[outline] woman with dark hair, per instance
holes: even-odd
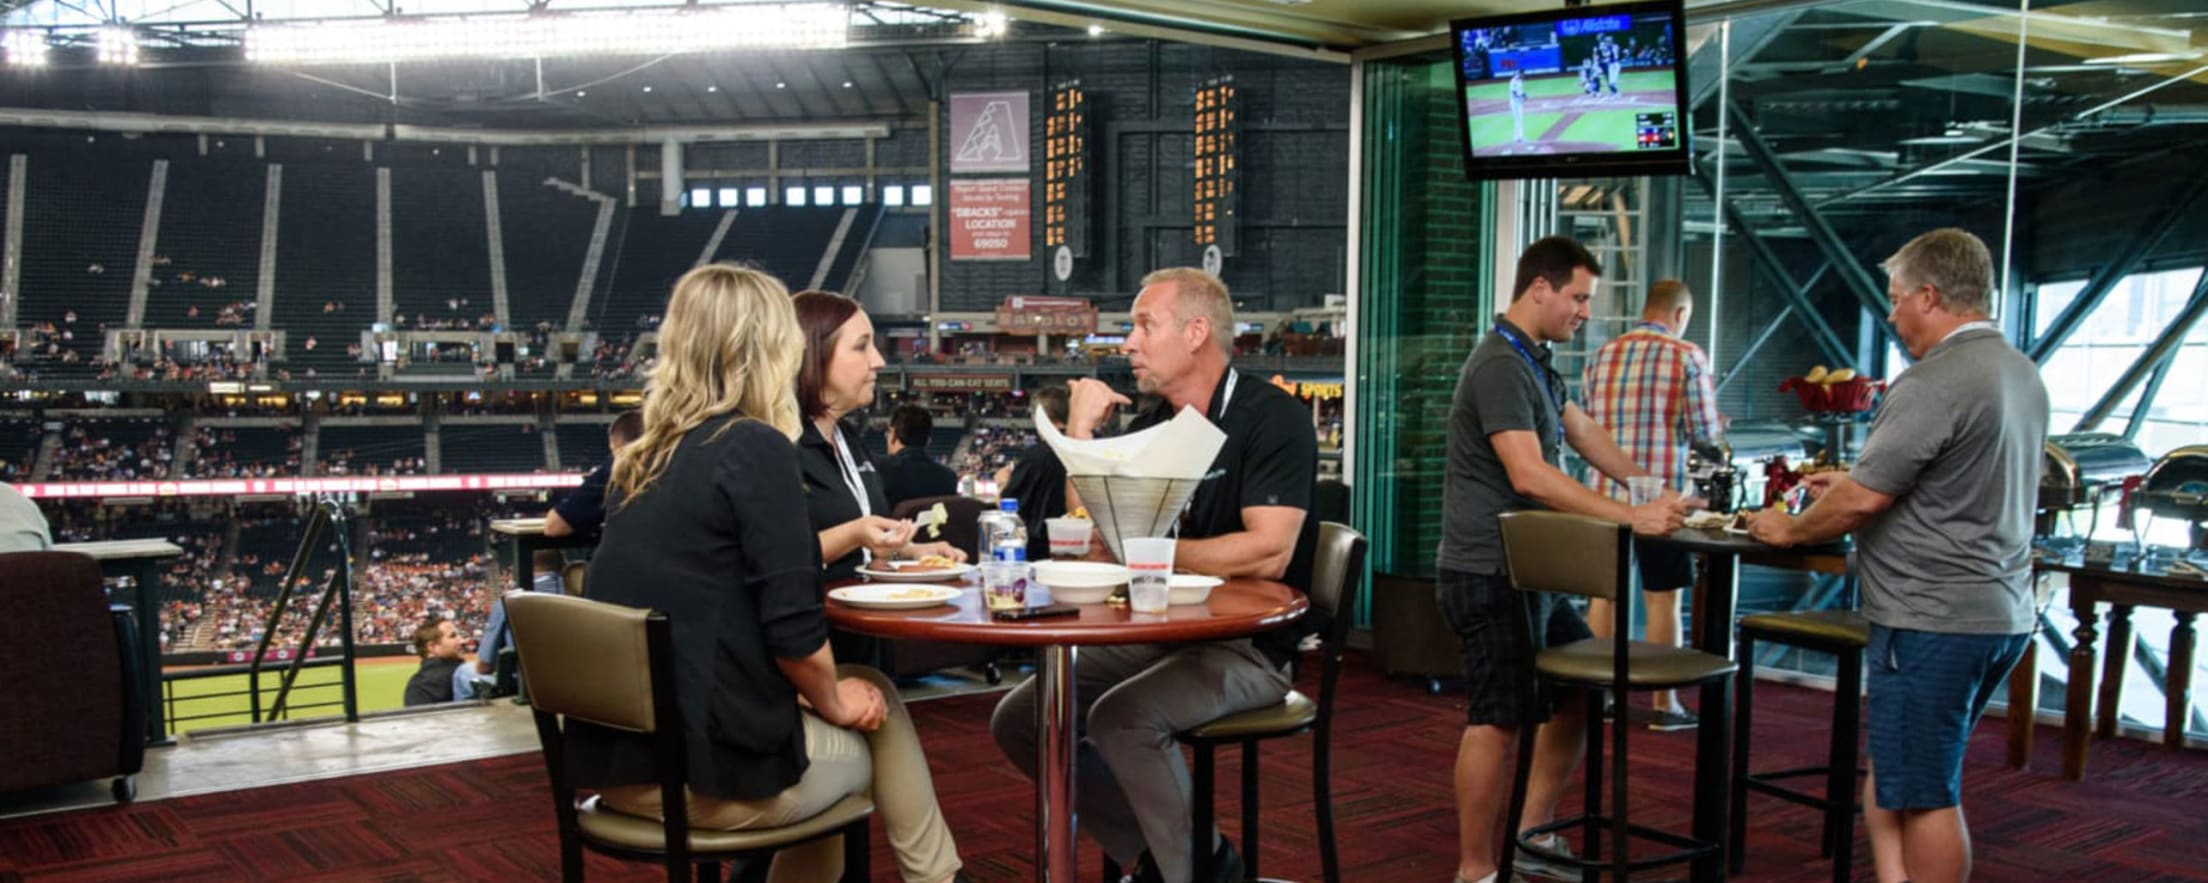
[[[794,296],[794,306],[806,347],[797,378],[797,402],[804,420],[798,445],[809,513],[828,580],[855,578],[859,568],[877,559],[940,555],[963,561],[966,553],[946,543],[912,543],[914,524],[889,518],[890,508],[880,478],[856,428],[843,423],[844,416],[873,404],[876,372],[885,364],[876,346],[872,322],[855,299],[831,292],[807,291]]]

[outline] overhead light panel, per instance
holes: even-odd
[[[4,46],[6,62],[10,67],[39,67],[48,63],[48,47],[44,33],[27,30],[12,30],[0,35],[0,46]]]
[[[2202,57],[2200,52],[2181,53],[2161,52],[2148,52],[2092,58],[2085,59],[2082,63],[2092,65],[2138,65],[2182,62],[2194,60]]]
[[[127,26],[110,24],[99,28],[96,41],[96,56],[99,63],[106,65],[136,65],[139,60],[139,44],[134,30]]]
[[[373,22],[332,22],[309,25],[255,25],[247,30],[245,48],[248,61],[281,64],[383,63],[458,58],[537,58],[592,55],[660,55],[748,48],[787,49],[835,49],[849,44],[849,7],[834,3],[789,3],[785,4],[737,4],[666,11],[629,11],[431,19],[385,19]]]
[[[1000,10],[992,10],[978,17],[974,25],[976,36],[985,39],[994,39],[1002,37],[1009,31],[1009,17]]]

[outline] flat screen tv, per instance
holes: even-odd
[[[1653,0],[1457,20],[1451,24],[1467,172],[1474,180],[1683,174],[1689,169],[1686,67],[1682,49],[1685,28],[1681,0]]]

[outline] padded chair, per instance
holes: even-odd
[[[1736,686],[1729,825],[1729,871],[1740,874],[1745,863],[1747,795],[1750,789],[1822,811],[1821,854],[1834,859],[1833,879],[1842,883],[1850,879],[1855,815],[1859,807],[1856,799],[1864,658],[1870,623],[1852,610],[1771,612],[1742,618],[1738,630],[1739,675]],[[1827,763],[1823,765],[1751,773],[1747,768],[1751,740],[1755,653],[1757,643],[1775,643],[1833,654],[1838,660]],[[1810,776],[1825,778],[1825,788],[1821,797],[1776,784],[1781,780]]]
[[[1340,883],[1331,798],[1331,723],[1340,668],[1364,570],[1367,539],[1347,525],[1325,521],[1320,525],[1309,600],[1312,615],[1325,617],[1318,701],[1292,689],[1279,705],[1236,713],[1176,735],[1179,741],[1194,748],[1192,848],[1196,880],[1209,880],[1216,876],[1211,836],[1214,827],[1215,749],[1223,745],[1239,745],[1243,752],[1241,794],[1244,871],[1249,879],[1259,879],[1259,745],[1264,741],[1312,732],[1313,784],[1323,881]],[[1106,879],[1116,881],[1120,870],[1106,857]]]
[[[134,617],[130,606],[108,604],[98,563],[87,555],[65,552],[39,551],[0,554],[0,669],[0,683],[11,684],[6,713],[0,719],[0,793],[114,777],[109,790],[120,804],[135,799],[134,775],[143,768],[147,710]]]
[[[525,678],[531,687],[532,708],[552,788],[561,847],[563,880],[578,883],[583,879],[583,848],[626,859],[662,862],[670,883],[685,883],[694,871],[699,883],[718,881],[720,863],[736,861],[756,872],[780,849],[827,837],[842,835],[845,859],[844,883],[863,883],[869,877],[869,820],[874,806],[866,797],[847,797],[819,815],[786,827],[735,831],[690,828],[686,797],[687,752],[681,714],[675,699],[670,625],[664,614],[563,595],[516,592],[505,599]],[[664,818],[659,822],[606,809],[595,795],[579,802],[566,776],[565,723],[578,720],[652,737]]]
[[[584,582],[588,567],[588,562],[569,562],[562,568],[561,575],[563,590],[566,595],[580,597],[584,595]]]
[[[1600,871],[1624,882],[1630,873],[1720,854],[1724,845],[1629,823],[1627,816],[1628,728],[1622,720],[1611,728],[1610,771],[1614,815],[1603,815],[1603,710],[1605,698],[1615,696],[1620,708],[1626,707],[1625,693],[1692,688],[1731,677],[1737,668],[1731,660],[1696,650],[1630,640],[1634,544],[1627,526],[1589,517],[1549,511],[1520,511],[1500,515],[1507,564],[1519,601],[1518,631],[1523,646],[1533,646],[1528,593],[1536,591],[1610,600],[1614,617],[1612,638],[1592,638],[1538,651],[1533,660],[1536,679],[1527,682],[1520,699],[1529,707],[1543,700],[1545,686],[1577,688],[1585,692],[1587,735],[1584,813],[1528,829],[1521,829],[1538,727],[1518,727],[1518,752],[1499,878],[1510,878],[1517,852],[1525,851],[1560,865],[1580,869],[1590,881]],[[1584,857],[1572,858],[1530,843],[1531,838],[1578,827],[1585,831]],[[1630,858],[1629,843],[1634,836],[1678,848],[1673,852],[1646,858]],[[1696,793],[1703,794],[1723,767],[1696,765]],[[1605,834],[1610,841],[1610,859],[1603,859]]]

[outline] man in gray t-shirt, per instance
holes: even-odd
[[[47,521],[35,504],[10,485],[0,483],[0,552],[35,551],[48,549],[52,545]]]
[[[1872,773],[1865,787],[1866,817],[1881,880],[1958,881],[1967,878],[1971,855],[1959,800],[1962,754],[1976,720],[2031,638],[2035,617],[2029,557],[2037,485],[2050,405],[2035,363],[2014,349],[1987,316],[1993,273],[1990,253],[1976,236],[1952,227],[1920,235],[1886,261],[1894,330],[1917,362],[1893,382],[1853,471],[1810,477],[1819,499],[1797,519],[1773,508],[1757,514],[1749,526],[1754,537],[1777,546],[1824,542],[1854,532],[1865,617],[1871,621],[1867,725]]]

